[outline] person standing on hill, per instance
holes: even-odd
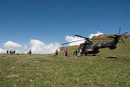
[[[15,54],[15,50],[14,49],[13,54]]]
[[[32,52],[30,48],[29,53],[30,55]]]
[[[79,52],[79,56],[82,56],[82,49],[80,48]]]
[[[10,56],[12,54],[12,50],[10,50]]]
[[[75,50],[75,54],[77,58],[77,50]]]
[[[64,52],[64,53],[66,57],[68,52],[66,48]]]
[[[7,49],[7,54],[8,56],[8,52],[9,52]]]
[[[74,50],[73,50],[73,54],[74,56],[76,51]]]
[[[56,53],[56,56],[58,56],[58,48],[55,53]]]

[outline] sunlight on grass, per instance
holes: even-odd
[[[77,57],[71,56],[73,57],[64,57],[63,55],[63,51],[59,52],[59,56],[47,55],[0,55],[0,87],[130,87],[130,53],[129,55],[130,49],[130,45],[127,43],[123,44],[119,42],[117,50],[102,49],[100,50],[101,52],[94,57],[90,55],[86,57],[85,56],[76,58]],[[76,46],[72,47],[68,47],[67,49],[69,50],[69,54],[72,55],[72,50],[78,47]],[[117,58],[107,58],[104,56],[117,56]],[[130,41],[125,40],[127,41],[125,42],[130,42]]]

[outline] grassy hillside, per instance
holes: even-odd
[[[120,43],[118,44],[118,48],[114,50],[109,50],[108,48],[99,50],[102,51],[96,56],[87,55],[89,56],[85,56],[79,57],[77,58],[73,56],[69,57],[64,57],[63,54],[63,50],[60,51],[58,57],[52,55],[54,54],[46,55],[0,55],[0,87],[130,87],[130,53],[129,55],[130,49],[130,39],[124,39],[125,43]],[[75,46],[71,47],[65,47],[62,49],[67,48],[69,52],[69,55],[72,55],[72,51],[78,47],[79,46]],[[107,56],[117,56],[117,58],[112,58]]]

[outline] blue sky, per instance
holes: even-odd
[[[18,43],[22,45],[26,44],[28,45],[30,40],[33,39],[39,40],[45,43],[46,44],[48,44],[56,42],[61,43],[65,42],[65,39],[66,35],[74,36],[75,34],[79,34],[87,37],[89,35],[93,33],[97,33],[97,31],[99,31],[105,34],[113,34],[118,33],[118,30],[120,26],[122,29],[122,33],[128,31],[126,32],[130,32],[130,0],[0,0],[0,48],[4,48],[2,46],[5,42],[10,41],[12,41]]]

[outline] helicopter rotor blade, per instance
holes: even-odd
[[[119,36],[121,31],[121,26],[119,29]]]
[[[129,32],[126,32],[121,35],[124,35],[128,33]]]
[[[91,42],[89,39],[89,38],[84,37],[80,35],[78,35],[76,34],[75,36],[83,38],[86,38],[84,39],[88,41]]]
[[[121,37],[121,40],[124,44],[124,41]]]
[[[61,44],[62,45],[63,45],[76,42],[85,40],[83,39],[84,40],[80,40],[69,42]]]
[[[70,44],[68,43],[62,43],[64,44],[60,44],[63,45]]]
[[[87,38],[80,35],[74,35],[78,37],[85,38],[85,39]]]

